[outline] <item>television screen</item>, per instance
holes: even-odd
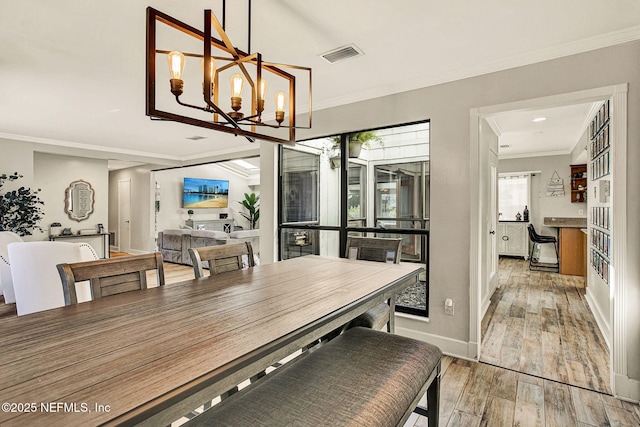
[[[228,207],[228,200],[229,180],[221,180],[190,178],[184,178],[183,197],[183,208],[191,209],[198,208],[224,208]]]

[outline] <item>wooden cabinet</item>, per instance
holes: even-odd
[[[561,227],[559,234],[559,244],[560,274],[582,276],[586,276],[587,256],[586,234],[579,228],[573,228]]]
[[[195,230],[199,230],[201,229],[205,230],[222,231],[228,233],[234,231],[234,223],[233,219],[204,220],[190,220],[185,221],[185,225]]]
[[[521,222],[499,222],[498,227],[498,251],[499,255],[521,256],[526,259],[529,255],[529,240],[527,227],[529,223],[520,221]]]
[[[587,164],[581,164],[579,165],[571,165],[571,203],[586,203],[587,187]]]

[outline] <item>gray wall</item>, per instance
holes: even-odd
[[[448,344],[462,354],[470,339],[469,307],[470,303],[470,191],[476,187],[470,176],[470,109],[614,85],[629,81],[628,106],[628,185],[627,189],[629,232],[627,252],[629,277],[633,278],[628,301],[640,300],[640,221],[634,221],[640,212],[640,169],[636,166],[640,158],[640,120],[640,91],[640,42],[633,42],[576,55],[426,88],[314,112],[314,128],[299,134],[298,139],[328,135],[338,132],[410,122],[429,118],[431,122],[431,244],[430,291],[431,302],[429,322],[415,322],[410,324],[421,334]],[[640,318],[631,302],[625,308],[628,320],[628,358],[634,362],[640,352]],[[452,318],[444,315],[442,301],[449,296],[456,301],[456,315]],[[640,365],[633,363],[628,366],[629,378],[640,379]]]
[[[69,227],[75,232],[80,229],[91,228],[95,229],[99,222],[108,228],[108,176],[106,160],[84,158],[69,155],[45,153],[40,150],[48,148],[37,144],[5,139],[0,139],[0,173],[10,173],[17,172],[24,176],[14,185],[41,189],[40,196],[44,203],[43,209],[44,217],[40,225],[46,231],[42,233],[36,232],[31,236],[24,237],[28,241],[47,240],[49,225],[53,222],[60,222],[63,227]],[[91,183],[95,193],[94,213],[87,219],[79,222],[71,220],[64,211],[65,190],[71,182],[81,179]],[[13,188],[10,183],[4,188],[7,190]],[[101,253],[100,248],[96,248],[97,252]]]

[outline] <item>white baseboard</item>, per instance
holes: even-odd
[[[443,353],[451,356],[474,361],[478,361],[476,352],[477,344],[471,343],[437,335],[427,333],[419,330],[420,325],[426,323],[426,320],[417,320],[396,316],[395,334],[419,340],[433,344],[440,348]]]
[[[132,255],[141,255],[149,253],[149,251],[138,250],[134,249],[130,249],[126,252]]]
[[[587,286],[586,292],[585,296],[588,304],[593,314],[597,324],[604,338],[609,349],[611,349],[611,332],[609,324],[609,320],[603,315],[599,307],[596,303],[591,292],[591,287]]]
[[[626,376],[615,374],[614,377],[614,396],[619,399],[631,402],[636,404],[640,403],[640,381],[631,379]]]

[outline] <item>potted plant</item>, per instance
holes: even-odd
[[[259,219],[260,211],[258,204],[260,197],[253,193],[249,194],[244,192],[245,199],[238,202],[247,209],[248,213],[241,212],[242,216],[249,221],[250,229],[254,229]]]
[[[31,230],[45,231],[37,223],[43,219],[44,212],[41,206],[45,203],[37,196],[41,189],[33,190],[30,188],[20,187],[19,189],[10,191],[0,195],[0,231],[12,231],[21,236],[31,235]],[[15,172],[9,175],[5,174],[0,175],[0,192],[6,181],[14,181],[24,177]]]
[[[360,154],[362,146],[370,148],[372,143],[382,144],[382,139],[377,135],[376,131],[370,130],[371,131],[366,131],[350,133],[347,135],[348,141],[348,158],[357,158]],[[331,139],[334,141],[333,149],[340,149],[340,136],[336,136]]]

